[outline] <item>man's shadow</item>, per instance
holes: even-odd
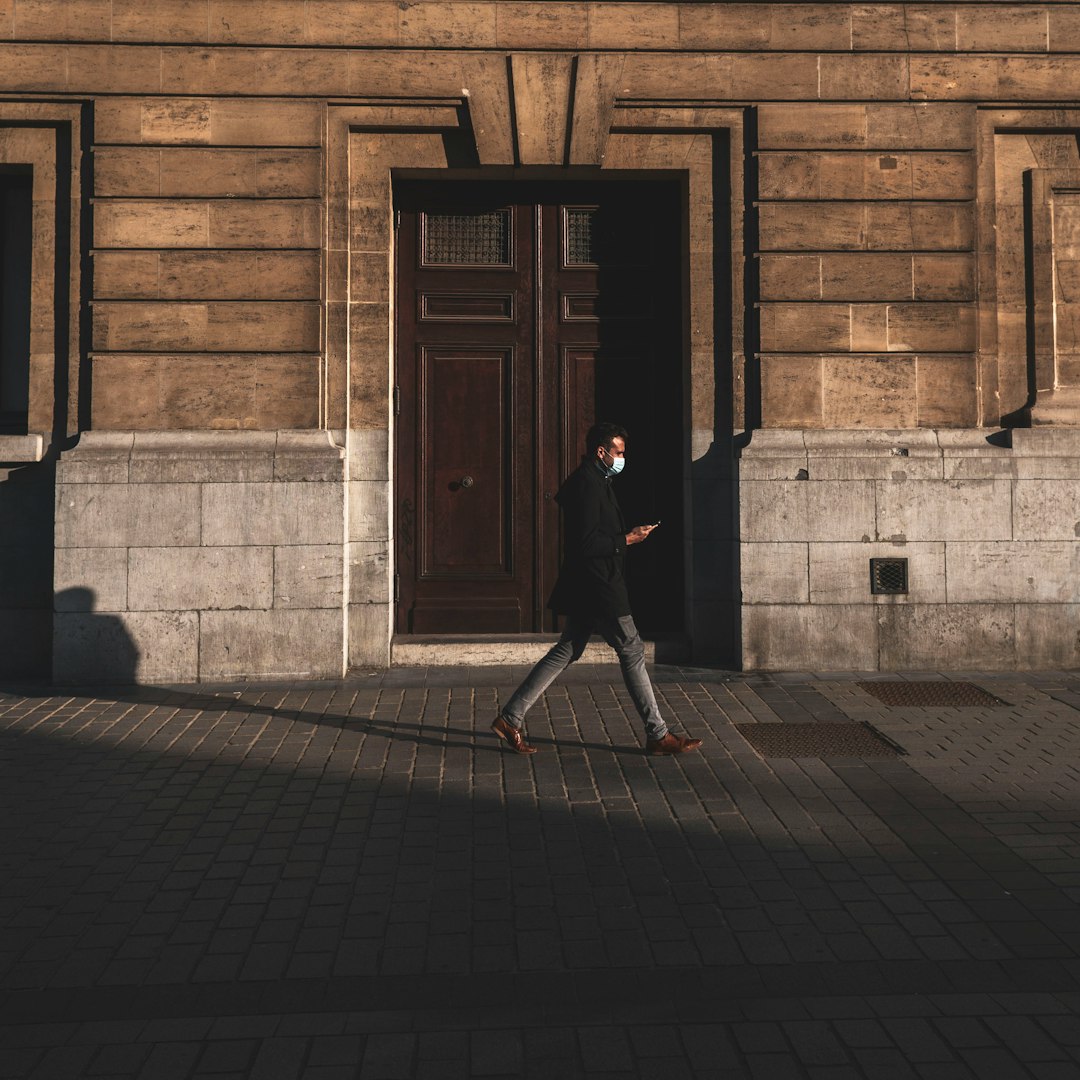
[[[141,653],[119,615],[95,611],[96,593],[89,587],[70,587],[54,593],[53,636],[53,682],[59,685],[71,685],[107,683],[121,686],[136,683]]]
[[[272,718],[314,727],[358,730],[390,740],[424,746],[510,753],[488,729],[485,712],[478,708],[475,728],[377,718],[375,702],[358,704],[374,689],[398,692],[404,687],[372,685],[354,677],[312,687],[255,683],[242,689],[165,684],[140,684],[138,680],[141,652],[119,615],[96,611],[97,594],[92,588],[79,586],[63,589],[54,593],[53,678],[48,684],[7,681],[0,691],[34,697],[61,693],[87,695],[135,705]],[[641,752],[641,746],[581,739],[558,739],[538,734],[531,741],[553,749],[603,751],[616,754]],[[352,703],[345,711],[335,704],[322,711],[292,704],[299,692],[309,701],[311,695],[328,691],[352,695]],[[493,702],[490,711],[493,717],[498,706]]]

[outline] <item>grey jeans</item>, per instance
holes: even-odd
[[[525,715],[551,683],[572,663],[579,659],[593,633],[599,633],[617,654],[626,687],[644,724],[648,739],[659,739],[667,733],[667,726],[659,713],[652,685],[646,670],[644,645],[631,615],[619,617],[586,618],[570,616],[559,641],[535,666],[501,711],[501,715],[516,728],[523,728]]]

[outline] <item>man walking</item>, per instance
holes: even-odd
[[[644,660],[644,645],[632,618],[622,564],[626,547],[643,542],[658,525],[638,525],[628,532],[612,488],[612,480],[625,466],[626,430],[613,423],[594,424],[586,438],[586,453],[581,465],[565,482],[555,498],[564,513],[565,558],[548,607],[568,618],[560,640],[536,665],[493,722],[492,730],[519,754],[533,754],[537,749],[526,742],[523,729],[525,714],[558,675],[581,656],[592,634],[597,631],[617,653],[626,686],[646,729],[646,753],[653,755],[677,754],[699,748],[702,740],[673,735],[660,715]]]

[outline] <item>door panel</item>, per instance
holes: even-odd
[[[663,517],[664,525],[628,559],[635,614],[645,632],[682,628],[682,430],[681,197],[672,183],[489,183],[449,181],[398,185],[398,316],[397,553],[399,596],[397,633],[524,632],[557,628],[545,605],[559,566],[559,517],[553,494],[580,460],[585,432],[599,418],[622,423],[629,429],[627,470],[618,482],[619,498],[633,524]]]
[[[506,512],[510,501],[509,450],[515,440],[510,413],[511,352],[507,350],[444,350],[423,348],[421,357],[424,434],[421,461],[424,497],[420,505],[421,518],[433,526],[426,530],[422,578],[505,575],[512,573],[508,530],[513,524]],[[461,416],[483,415],[484,423],[460,423]]]

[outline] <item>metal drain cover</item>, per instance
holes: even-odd
[[[939,706],[950,707],[983,707],[1004,705],[1008,704],[972,683],[936,680],[938,681],[896,681],[860,682],[856,684],[862,690],[886,704],[892,706],[927,707]]]
[[[864,759],[895,758],[901,754],[898,748],[878,735],[870,726],[862,723],[758,723],[736,725],[737,731],[763,756],[769,758],[837,758],[844,757]]]

